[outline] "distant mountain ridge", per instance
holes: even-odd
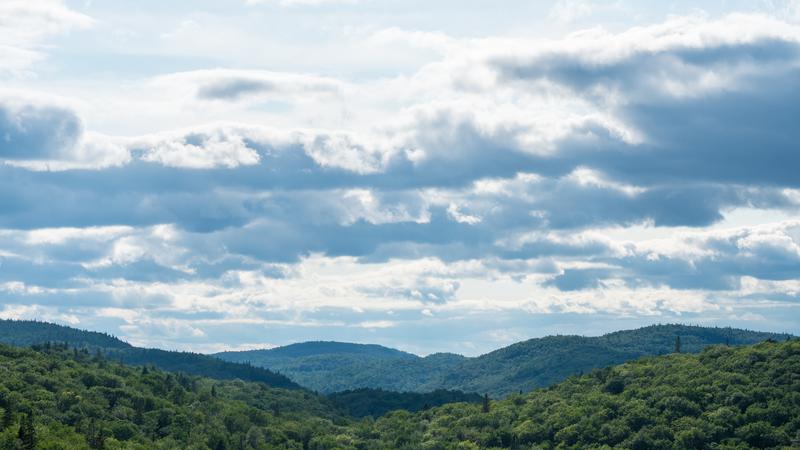
[[[728,328],[717,328],[671,324],[650,326],[632,330],[619,331],[596,337],[570,336],[551,336],[523,341],[480,356],[471,358],[450,354],[435,354],[424,358],[419,356],[399,357],[384,346],[380,352],[336,352],[314,353],[308,352],[315,345],[294,344],[289,347],[306,349],[302,356],[287,356],[282,347],[266,350],[220,353],[215,356],[231,361],[245,361],[285,374],[300,385],[325,393],[363,389],[380,389],[404,392],[428,392],[440,389],[485,393],[498,397],[521,391],[525,392],[561,381],[572,375],[649,356],[655,356],[670,353],[674,350],[676,337],[680,336],[682,352],[696,353],[713,344],[745,345],[757,343],[768,339],[783,340],[789,335]],[[340,349],[357,348],[360,344],[338,343]],[[333,344],[327,348],[338,348]]]
[[[65,343],[69,346],[89,350],[93,352],[100,351],[105,357],[134,365],[153,365],[163,370],[220,379],[239,379],[264,383],[270,386],[291,389],[300,389],[299,385],[282,375],[265,368],[235,362],[225,361],[211,356],[187,352],[179,352],[135,347],[113,336],[103,333],[81,330],[51,323],[34,321],[0,320],[0,343],[23,347],[50,342],[55,343]]]
[[[307,341],[309,342],[297,343],[270,349],[249,351],[248,353],[277,358],[283,357],[288,358],[319,355],[330,354],[347,354],[368,355],[380,357],[408,359],[418,358],[417,356],[403,351],[374,344],[363,344],[347,343],[331,341]],[[240,352],[226,352],[229,353],[242,353]]]
[[[364,396],[368,389],[399,392],[422,393],[443,390],[477,393],[500,397],[520,391],[525,392],[561,381],[572,375],[649,356],[671,353],[674,349],[676,337],[680,336],[682,352],[695,353],[712,344],[748,345],[769,339],[783,340],[789,335],[727,328],[715,328],[681,325],[656,325],[633,330],[618,331],[597,337],[567,336],[551,336],[523,341],[477,357],[440,353],[422,357],[398,350],[374,344],[357,344],[323,341],[300,343],[272,349],[237,352],[225,352],[212,356],[192,353],[138,348],[108,334],[81,330],[45,322],[0,320],[0,343],[22,346],[52,342],[66,343],[70,346],[101,352],[108,358],[136,365],[153,365],[165,370],[222,379],[239,379],[266,383],[271,386],[298,389],[302,386],[323,393],[356,391]]]

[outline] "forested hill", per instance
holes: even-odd
[[[527,392],[538,387],[547,386],[579,373],[648,356],[666,354],[674,350],[676,338],[680,337],[683,352],[697,352],[712,344],[746,345],[769,339],[785,340],[786,335],[727,328],[715,328],[680,325],[655,325],[634,330],[620,331],[598,337],[554,336],[527,340],[472,359],[450,354],[436,354],[425,358],[398,356],[388,352],[313,352],[317,345],[301,345],[303,352],[284,352],[281,347],[277,349],[217,354],[221,358],[233,361],[245,361],[283,373],[302,385],[321,392],[333,392],[367,388],[401,391],[427,392],[439,389],[448,389],[466,392],[488,393],[494,397],[501,397],[519,391]]]
[[[260,383],[213,380],[139,367],[131,367],[58,345],[29,349],[0,346],[0,449],[170,449],[223,450],[300,449],[329,450],[506,449],[519,450],[542,449],[787,449],[800,447],[800,341],[785,342],[769,341],[746,347],[713,346],[698,354],[676,354],[647,358],[574,377],[552,387],[481,404],[453,403],[415,413],[396,411],[377,419],[357,420],[345,417],[325,398],[306,391],[269,388]],[[340,397],[358,406],[359,398]]]
[[[379,358],[400,359],[412,359],[417,357],[415,355],[395,349],[373,344],[360,344],[325,341],[314,341],[310,342],[298,343],[271,349],[250,351],[245,353],[257,355],[262,358],[292,358],[321,355],[341,355],[345,354],[356,355],[360,355]],[[224,352],[228,354],[244,353],[243,352]]]
[[[450,449],[605,449],[616,448],[640,450],[661,449],[800,449],[800,341],[770,342],[738,348],[721,345],[708,348],[698,355],[680,354],[649,358],[609,368],[599,369],[548,388],[521,395],[515,394],[502,401],[491,401],[486,405],[454,404],[415,414],[396,412],[379,419],[371,429],[376,432],[367,438],[363,448]]]
[[[10,320],[0,320],[0,342],[10,345],[25,347],[46,342],[66,342],[73,346],[91,348],[113,348],[124,349],[131,348],[131,345],[109,334],[82,330],[56,324],[38,321]]]
[[[555,336],[528,340],[465,361],[442,378],[434,382],[435,386],[444,386],[469,392],[487,392],[497,397],[520,391],[525,392],[559,382],[570,376],[648,356],[669,354],[675,350],[676,339],[680,338],[681,352],[696,353],[714,344],[745,345],[761,342],[767,339],[785,340],[788,335],[752,331],[739,329],[704,327],[671,324],[650,326],[632,330],[619,331],[597,337]]]
[[[156,449],[276,449],[305,448],[316,439],[327,439],[344,431],[349,423],[328,400],[307,391],[270,388],[261,383],[217,380],[167,372],[145,367],[131,367],[58,344],[43,346],[35,350],[0,345],[0,449]]]
[[[343,343],[321,343],[310,342],[263,350],[218,353],[215,356],[228,361],[245,362],[270,369],[285,374],[299,384],[319,392],[329,393],[370,388],[401,392],[424,392],[439,389],[449,389],[445,386],[437,386],[424,390],[420,386],[428,381],[442,377],[450,370],[466,359],[462,356],[449,354],[436,354],[425,358],[385,347]]]
[[[237,379],[260,382],[276,387],[299,389],[299,385],[282,375],[265,368],[221,360],[207,355],[192,353],[139,348],[106,334],[81,330],[49,323],[33,321],[0,320],[0,343],[21,346],[48,343],[65,343],[69,346],[88,350],[92,353],[99,352],[109,359],[120,360],[132,365],[152,365],[167,371],[182,372],[195,375],[221,379]]]
[[[519,391],[525,392],[560,381],[571,375],[636,359],[644,356],[665,354],[673,351],[676,338],[680,336],[682,352],[696,352],[711,344],[745,345],[769,339],[784,340],[784,335],[725,328],[713,328],[679,325],[660,325],[612,333],[599,337],[555,336],[528,340],[473,358],[450,354],[435,354],[424,358],[383,346],[321,342],[303,343],[267,350],[218,354],[221,359],[206,355],[134,347],[112,336],[42,322],[2,320],[0,324],[0,342],[22,346],[47,342],[67,342],[70,346],[100,351],[109,358],[136,365],[154,365],[162,369],[221,379],[238,379],[263,382],[275,387],[298,388],[298,384],[317,391],[327,393],[365,389],[378,389],[401,392],[429,392],[442,389],[487,394],[497,398]]]
[[[345,391],[362,388],[375,388],[398,392],[417,391],[420,379],[452,365],[434,358],[430,360],[433,364],[412,354],[380,346],[333,342],[306,342],[272,349],[237,352],[225,352],[214,355],[228,361],[247,363],[266,368],[285,374],[301,385],[319,392],[328,393]],[[464,357],[455,356],[456,361],[461,361]]]

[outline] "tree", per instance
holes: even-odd
[[[674,353],[681,353],[681,341],[680,336],[676,336],[675,343]]]
[[[487,414],[490,410],[490,402],[488,394],[484,394],[483,402],[482,407],[482,411]]]
[[[105,434],[102,428],[98,427],[94,419],[92,419],[90,423],[89,429],[87,435],[87,443],[91,449],[96,450],[101,450],[105,449]]]
[[[22,448],[25,450],[36,450],[36,434],[32,414],[28,413],[23,416],[19,429],[18,437],[22,444]]]
[[[0,425],[2,425],[2,430],[5,430],[9,428],[13,425],[15,420],[14,415],[13,407],[11,404],[7,404],[5,408],[4,413],[2,418],[2,422]]]

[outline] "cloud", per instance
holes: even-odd
[[[37,104],[11,99],[0,99],[0,158],[18,160],[57,159],[69,152],[76,146],[83,132],[83,124],[79,117],[71,110],[64,107]]]
[[[84,121],[70,104],[66,101],[26,92],[0,92],[0,160],[9,164],[34,170],[63,170],[83,168],[102,168],[123,164],[130,160],[130,156],[121,139],[107,136],[85,130]]]
[[[62,34],[74,29],[88,28],[93,24],[93,20],[89,17],[74,11],[65,6],[61,0],[5,0],[0,5],[0,15],[3,19],[0,24],[0,58],[3,62],[0,73],[7,72],[18,75],[32,64],[44,58],[44,43],[50,36]]]
[[[172,167],[192,169],[209,169],[217,167],[222,167],[231,169],[243,165],[255,165],[259,163],[260,158],[257,152],[245,143],[243,137],[222,129],[215,130],[191,132],[185,135],[156,137],[150,138],[151,142],[144,144],[137,143],[136,147],[145,146],[138,154],[141,161],[158,163],[166,167]]]
[[[245,0],[245,3],[249,5],[268,4],[277,4],[284,7],[295,6],[311,6],[316,5],[339,4],[354,4],[359,2],[359,0]]]
[[[214,69],[178,73],[156,77],[151,83],[156,86],[176,91],[186,91],[200,100],[213,101],[227,101],[258,100],[282,98],[289,96],[306,96],[314,94],[323,95],[337,95],[344,87],[344,83],[334,79],[317,76],[302,74],[248,70]]]
[[[548,17],[560,23],[569,23],[601,12],[610,11],[624,11],[621,1],[598,1],[576,0],[558,0],[549,10]]]
[[[380,80],[338,80],[320,75],[219,69],[164,74],[143,84],[144,104],[162,94],[184,112],[204,107],[211,118],[246,113],[254,120],[218,121],[130,136],[101,135],[67,102],[10,94],[0,100],[0,282],[9,317],[39,313],[18,305],[38,305],[52,317],[75,317],[121,330],[141,343],[157,332],[168,345],[211,342],[242,322],[289,331],[308,326],[322,333],[344,328],[355,337],[378,328],[391,334],[423,329],[435,320],[456,320],[474,327],[471,336],[486,335],[488,311],[519,327],[513,315],[613,315],[667,318],[695,314],[772,317],[764,310],[796,302],[798,255],[798,133],[794,117],[800,117],[800,33],[792,25],[759,16],[732,16],[714,21],[681,18],[616,34],[594,30],[552,42],[524,38],[461,39],[414,32],[415,44],[435,48],[441,58],[412,75]],[[720,228],[730,213],[744,208],[785,214],[771,225]],[[286,119],[261,110],[274,100],[306,111],[320,104],[324,121]],[[340,101],[354,112],[331,118],[325,106]],[[375,39],[397,40],[403,33],[391,29]],[[98,307],[131,312],[92,316]],[[644,239],[636,234],[660,233],[660,239]],[[603,232],[608,228],[622,230],[616,238]]]

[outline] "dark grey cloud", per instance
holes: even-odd
[[[561,274],[544,283],[545,286],[553,286],[562,291],[573,291],[587,289],[594,289],[602,286],[602,279],[610,276],[613,272],[607,269],[567,269]]]
[[[275,84],[264,80],[240,79],[229,79],[227,80],[220,80],[203,85],[198,88],[197,94],[198,98],[209,100],[237,100],[249,95],[266,93],[275,89]]]
[[[548,52],[526,61],[503,59],[494,60],[494,64],[506,80],[529,80],[545,79],[572,89],[578,93],[590,96],[603,95],[597,91],[599,87],[609,90],[620,91],[623,95],[653,99],[667,96],[665,82],[682,83],[699,82],[702,75],[715,71],[729,74],[737,70],[754,66],[780,70],[792,65],[786,63],[800,58],[800,45],[796,42],[773,38],[765,38],[751,42],[724,42],[702,45],[674,45],[658,50],[643,49],[630,51],[623,56],[604,56],[585,52],[572,52],[564,51]]]
[[[560,143],[561,152],[542,164],[546,173],[563,173],[580,164],[598,169],[617,179],[641,185],[712,182],[748,185],[799,186],[800,179],[791,168],[800,165],[799,130],[795,117],[800,116],[800,71],[797,67],[800,46],[797,42],[769,39],[752,43],[711,45],[700,48],[674,48],[653,52],[638,52],[621,59],[598,63],[568,54],[553,54],[525,63],[497,62],[498,71],[511,83],[546,79],[582,93],[611,90],[623,99],[607,105],[602,98],[595,99],[599,106],[607,108],[624,123],[644,136],[645,142],[637,145],[623,142],[597,125],[587,127],[585,134],[578,131]],[[721,81],[725,86],[704,89],[699,87],[701,75],[713,71],[732,77],[732,81]],[[686,90],[699,89],[696,93],[674,94],[666,87],[667,83],[686,83]],[[593,138],[584,138],[590,132]]]

